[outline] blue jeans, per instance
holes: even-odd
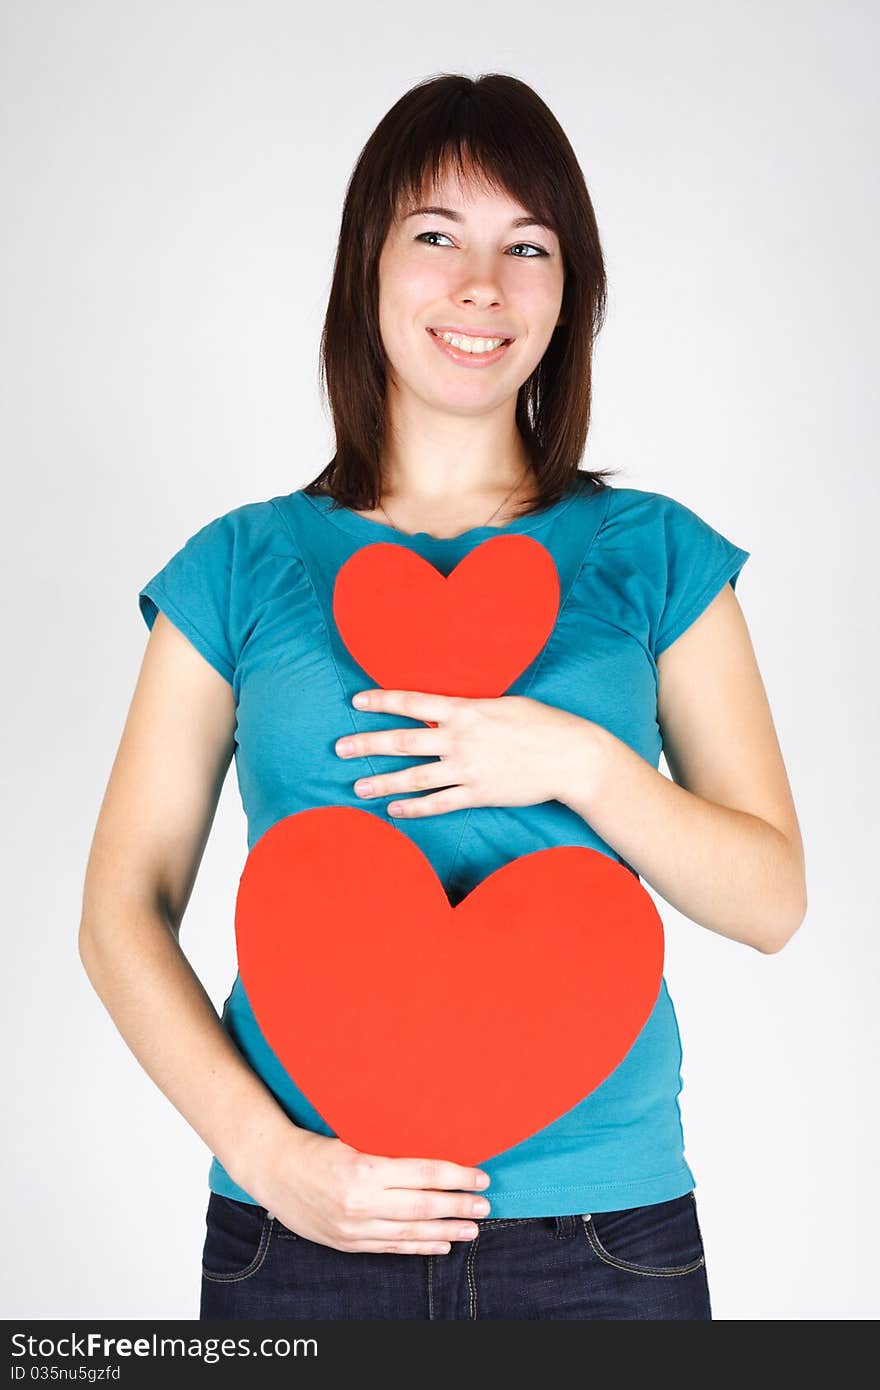
[[[622,1210],[547,1217],[475,1218],[480,1233],[471,1241],[453,1241],[448,1254],[414,1255],[344,1251],[312,1241],[287,1228],[264,1208],[210,1192],[203,1252],[200,1319],[414,1319],[419,1320],[522,1319],[712,1319],[704,1252],[693,1191],[671,1200]]]

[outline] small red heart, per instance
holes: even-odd
[[[470,1165],[484,1162],[562,1116],[601,1083],[626,1055],[654,1008],[662,980],[664,945],[662,921],[650,896],[630,870],[603,853],[580,846],[557,846],[517,857],[487,877],[453,909],[428,858],[408,836],[369,811],[332,806],[301,811],[277,822],[254,845],[244,867],[237,897],[235,927],[241,980],[264,1037],[283,1066],[338,1137],[362,1151],[393,1157],[436,1157]]]
[[[527,535],[492,537],[469,552],[446,577],[418,554],[396,543],[373,543],[354,553],[339,570],[334,585],[333,614],[342,639],[354,659],[382,689],[412,690],[470,698],[500,697],[535,658],[547,640],[558,616],[560,585],[555,563],[548,549]]]

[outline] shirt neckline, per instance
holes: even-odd
[[[485,524],[470,528],[452,537],[437,537],[428,532],[408,533],[386,523],[362,516],[353,510],[344,507],[334,508],[333,498],[328,495],[310,494],[300,488],[296,494],[312,505],[323,518],[357,538],[367,540],[390,540],[403,545],[417,543],[438,548],[452,548],[479,536],[487,538],[498,535],[529,533],[547,524],[567,510],[582,491],[581,482],[585,475],[579,473],[560,498],[550,506],[537,512],[515,518],[496,526]],[[596,487],[590,495],[598,495],[603,489]]]

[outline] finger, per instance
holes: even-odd
[[[448,744],[447,736],[436,731],[412,728],[376,731],[344,736],[344,750],[342,738],[335,745],[336,755],[347,761],[369,755],[416,757],[441,756]]]
[[[486,1189],[485,1179],[489,1176],[483,1170],[441,1159],[405,1158],[380,1158],[369,1165],[388,1188],[444,1189],[469,1191],[482,1191]]]
[[[488,1215],[491,1207],[484,1192],[406,1189],[387,1189],[375,1195],[372,1201],[373,1220],[384,1225],[390,1222],[429,1225],[435,1227],[438,1222],[449,1221],[464,1226]],[[405,1233],[405,1238],[432,1237],[437,1233],[433,1230],[425,1232],[418,1230]],[[364,1235],[370,1238],[383,1233],[364,1227]]]
[[[475,803],[466,787],[460,785],[446,788],[429,796],[411,798],[407,800],[390,802],[386,809],[388,813],[396,819],[418,818],[472,807]]]
[[[363,1227],[363,1236],[357,1235],[356,1240],[375,1241],[383,1245],[405,1242],[426,1242],[472,1240],[479,1234],[479,1226],[476,1221],[470,1219],[452,1218],[445,1220],[387,1220],[379,1219],[366,1222]]]
[[[432,788],[448,787],[454,783],[455,774],[449,763],[441,761],[436,763],[420,764],[397,773],[367,776],[355,782],[353,786],[356,795],[363,799],[373,799],[377,797],[398,795],[406,792],[426,790]]]
[[[447,716],[451,707],[457,703],[457,697],[449,696],[417,691],[373,689],[354,698],[353,703],[357,709],[368,709],[403,715],[424,722],[441,720]]]
[[[427,1243],[421,1242],[396,1242],[387,1243],[376,1241],[361,1241],[356,1246],[347,1248],[346,1253],[374,1253],[412,1255],[441,1255],[450,1253],[451,1246],[448,1241],[440,1241]]]

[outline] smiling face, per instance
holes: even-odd
[[[379,263],[379,325],[386,355],[389,388],[413,396],[423,405],[454,414],[485,414],[509,402],[513,412],[518,391],[544,355],[559,319],[564,285],[564,266],[558,237],[548,228],[529,222],[530,211],[504,193],[488,190],[472,176],[463,181],[452,171],[428,192],[417,208],[433,207],[433,213],[401,208],[384,242]],[[502,338],[514,340],[496,350],[473,354],[445,344],[431,330],[461,329],[478,338]]]

